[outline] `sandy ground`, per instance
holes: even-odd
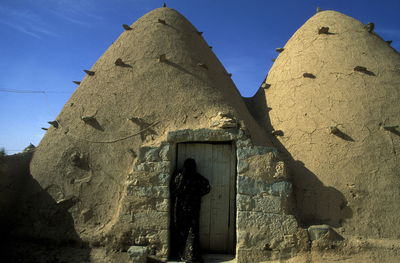
[[[82,263],[86,262],[103,263],[126,263],[130,262],[127,253],[108,250],[103,248],[62,247],[62,248],[52,245],[25,243],[21,242],[17,243],[10,242],[2,246],[2,262],[29,263]],[[400,262],[400,250],[398,246],[391,241],[379,240],[379,247],[375,246],[371,246],[371,243],[363,242],[356,244],[356,242],[348,242],[341,246],[318,244],[312,247],[310,252],[303,253],[289,259],[282,260],[265,261],[261,263],[335,263],[339,262],[352,263],[391,263]],[[223,255],[203,255],[204,263],[232,263],[236,262],[231,256]],[[149,263],[160,262],[149,259]],[[168,263],[178,263],[178,261],[168,261]]]

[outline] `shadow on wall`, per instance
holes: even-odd
[[[72,217],[68,210],[77,200],[69,200],[57,202],[41,187],[37,181],[33,179],[29,172],[29,164],[33,154],[33,150],[19,154],[7,156],[0,161],[0,210],[1,214],[0,221],[0,233],[3,239],[8,241],[2,245],[2,259],[7,259],[3,262],[87,262],[90,258],[90,250],[81,240],[75,230]],[[57,253],[61,247],[66,248],[70,248],[67,259],[65,253]]]
[[[311,225],[322,224],[327,224],[333,227],[340,227],[345,220],[351,218],[353,214],[344,195],[339,191],[333,187],[327,187],[319,180],[317,175],[305,167],[304,163],[300,160],[295,160],[287,149],[281,143],[276,137],[271,136],[272,143],[277,148],[288,167],[292,178],[294,198],[295,199],[293,212],[297,217],[299,222],[302,227],[307,227]],[[249,107],[254,117],[259,120],[264,124],[264,128],[268,131],[274,131],[268,114],[265,114],[265,110],[261,112]],[[265,94],[261,87],[253,99],[257,109],[270,109],[267,104]]]

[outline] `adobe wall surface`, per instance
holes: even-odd
[[[362,236],[366,238],[400,238],[400,229],[392,226],[400,224],[398,205],[400,201],[400,138],[399,134],[400,114],[400,54],[373,32],[369,32],[364,24],[352,18],[334,11],[323,11],[310,18],[292,37],[277,58],[266,79],[264,107],[257,110],[269,109],[269,113],[260,121],[268,132],[279,131],[281,136],[276,137],[274,144],[283,154],[293,177],[294,194],[296,198],[296,207],[303,226],[325,223],[337,228],[343,236]],[[329,27],[328,33],[317,33],[323,27]],[[258,103],[261,96],[252,100]]]
[[[56,203],[72,204],[68,208],[80,239],[93,245],[105,243],[104,239],[113,239],[109,233],[120,220],[118,216],[123,208],[121,201],[126,195],[126,179],[132,167],[132,163],[142,146],[158,145],[167,138],[168,132],[180,129],[198,129],[210,126],[210,120],[220,112],[240,120],[241,127],[246,127],[256,145],[268,145],[269,140],[249,113],[230,77],[197,29],[178,12],[169,8],[159,8],[148,13],[136,22],[118,38],[90,69],[93,73],[84,78],[77,89],[56,118],[57,125],[49,128],[35,153],[30,166],[32,176]],[[68,235],[53,233],[46,238],[52,239],[68,239]],[[113,232],[116,239],[125,232]],[[137,173],[138,178],[144,177]]]

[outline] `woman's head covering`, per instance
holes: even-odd
[[[185,160],[183,166],[183,171],[186,172],[195,172],[196,170],[196,163],[194,159],[190,158],[189,158]]]

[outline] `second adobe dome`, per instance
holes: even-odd
[[[266,104],[272,109],[269,114],[270,123],[263,123],[285,133],[275,141],[282,151],[287,153],[286,157],[293,174],[296,198],[296,206],[304,225],[325,223],[342,228],[343,233],[378,238],[397,238],[400,234],[390,226],[400,224],[397,208],[400,199],[399,162],[400,142],[399,131],[389,131],[400,124],[400,55],[375,33],[369,32],[364,24],[346,15],[333,11],[324,11],[317,14],[308,20],[291,38],[269,72],[266,82],[271,85],[266,91]],[[319,34],[321,27],[329,27],[328,32]]]

